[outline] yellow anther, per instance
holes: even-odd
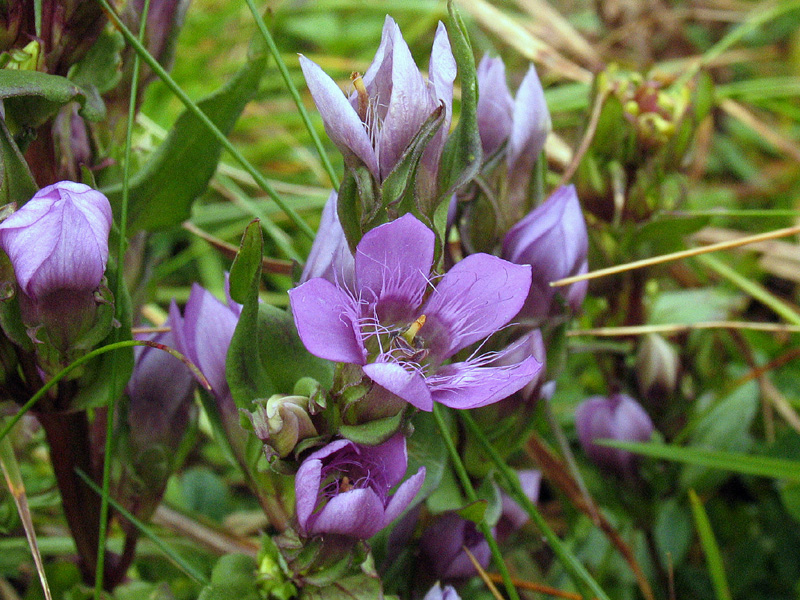
[[[426,315],[423,314],[416,319],[402,335],[402,336],[409,344],[413,344],[415,338],[420,329],[423,327],[426,321]]]
[[[369,96],[360,73],[356,72],[352,72],[350,77],[357,94],[358,100],[358,114],[362,121],[366,121],[368,112],[369,102]]]

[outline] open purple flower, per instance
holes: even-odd
[[[383,388],[422,410],[430,411],[434,401],[456,408],[473,408],[499,401],[520,389],[533,379],[542,365],[530,356],[512,365],[494,364],[503,359],[502,353],[475,354],[463,362],[443,364],[455,354],[501,329],[521,308],[530,285],[530,268],[484,254],[474,254],[459,262],[433,287],[431,277],[434,249],[434,233],[410,214],[368,231],[358,245],[355,260],[355,282],[352,290],[320,278],[312,279],[289,292],[292,311],[301,340],[312,354],[332,361],[361,365],[366,376]]]
[[[425,468],[421,467],[417,473],[401,484],[392,496],[389,491],[402,480],[407,468],[406,440],[402,434],[397,434],[384,443],[373,447],[359,445],[347,440],[336,440],[306,458],[295,476],[296,510],[300,533],[307,537],[323,534],[337,534],[362,539],[370,538],[397,518],[417,494],[425,478]]]
[[[451,117],[452,88],[456,73],[456,66],[444,26],[440,23],[435,36],[430,63],[428,82],[424,80],[395,21],[387,16],[384,26],[380,45],[371,65],[363,76],[354,76],[353,82],[355,89],[349,98],[344,95],[338,85],[315,63],[301,55],[300,63],[312,96],[322,117],[327,133],[345,157],[345,163],[352,167],[364,163],[376,181],[381,182],[389,175],[425,122],[441,104],[445,106],[445,120],[441,128],[430,142],[422,159],[423,170],[435,175]]]
[[[589,398],[578,406],[575,413],[575,420],[577,431],[581,445],[591,460],[600,466],[631,478],[635,473],[637,459],[636,455],[628,451],[594,444],[594,440],[603,439],[644,442],[649,440],[654,430],[653,424],[649,416],[637,401],[625,394],[616,393],[608,397],[597,396]]]
[[[448,585],[442,588],[438,581],[426,594],[422,600],[460,600],[460,597],[454,588]]]
[[[586,225],[574,186],[559,187],[542,205],[533,210],[507,233],[503,241],[502,257],[515,263],[532,265],[532,282],[529,294],[521,313],[524,318],[539,320],[559,314],[562,310],[556,301],[556,295],[563,292],[566,303],[573,312],[580,308],[587,290],[587,282],[578,282],[566,288],[554,288],[549,285],[552,281],[587,272],[588,237]]]

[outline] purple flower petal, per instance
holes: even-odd
[[[334,143],[346,157],[354,155],[363,162],[375,177],[379,177],[378,162],[370,138],[359,116],[336,83],[314,62],[301,55],[299,59],[309,90],[322,117],[326,131]]]
[[[431,394],[425,380],[420,374],[408,371],[396,363],[383,362],[367,364],[363,367],[364,373],[374,382],[421,410],[428,412],[432,410],[432,403]]]
[[[441,280],[422,310],[428,319],[420,334],[428,343],[432,351],[444,360],[459,350],[490,335],[509,322],[522,306],[530,288],[530,271],[527,265],[515,265],[496,257],[485,254],[474,254],[457,263]]]
[[[402,480],[407,468],[407,452],[405,436],[401,433],[397,433],[385,442],[377,446],[370,447],[369,451],[373,460],[382,467],[383,477],[387,486],[392,487]]]
[[[422,125],[436,108],[436,104],[422,76],[398,27],[395,22],[392,49],[392,86],[388,109],[384,117],[377,147],[381,180],[385,179],[393,170],[411,141],[419,131]]]
[[[509,196],[512,202],[521,201],[526,197],[534,163],[539,157],[551,128],[550,117],[541,83],[532,64],[518,89],[514,104],[513,124],[509,140],[507,160],[509,183]]]
[[[112,221],[110,204],[103,194],[83,184],[65,181],[45,187],[21,208],[0,224],[0,245],[7,253],[14,267],[16,278],[24,293],[34,300],[60,290],[93,291],[100,283],[104,274],[108,257],[108,237]]]
[[[308,351],[317,356],[329,360],[354,364],[365,364],[366,354],[357,326],[358,308],[355,300],[335,285],[318,277],[309,281],[289,291],[291,307],[298,333]]]
[[[352,290],[354,286],[354,258],[350,250],[337,214],[337,192],[331,191],[322,213],[319,228],[301,276],[300,284],[314,278],[319,277]]]
[[[317,497],[321,480],[322,464],[321,460],[309,457],[302,463],[295,476],[296,514],[301,533],[307,536],[307,525],[317,503]]]
[[[535,377],[542,367],[542,363],[538,362],[534,357],[530,357],[513,366],[477,366],[468,362],[457,363],[443,366],[428,380],[433,400],[450,407],[460,409],[469,409],[488,405],[506,398],[524,387]]]
[[[445,108],[444,119],[440,128],[428,144],[421,159],[421,168],[424,172],[417,178],[421,181],[426,179],[430,181],[429,188],[420,192],[424,197],[435,193],[435,183],[438,172],[439,163],[446,138],[449,134],[452,117],[453,84],[457,74],[457,68],[445,26],[440,21],[435,35],[428,72],[430,83],[435,101],[434,107],[443,103]]]
[[[364,300],[379,303],[378,311],[400,310],[400,314],[378,315],[389,320],[410,319],[411,313],[421,302],[428,285],[433,258],[435,234],[412,215],[408,214],[398,219],[375,228],[366,233],[358,245],[355,258],[356,282]]]
[[[421,488],[424,482],[426,474],[426,468],[421,466],[417,473],[401,484],[395,492],[385,510],[384,526],[388,526],[393,521],[398,518],[405,508],[410,504]]]
[[[310,521],[309,534],[313,535],[327,533],[339,534],[366,539],[373,536],[384,527],[384,507],[382,501],[372,489],[354,489],[339,494],[330,499],[317,515],[312,515]]]
[[[501,58],[492,58],[487,54],[481,59],[477,71],[479,94],[477,113],[479,131],[485,158],[493,155],[509,138],[512,128],[512,116],[514,108],[514,102],[507,84],[505,67]]]

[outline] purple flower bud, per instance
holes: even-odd
[[[600,466],[630,478],[635,475],[636,455],[628,451],[596,445],[594,441],[600,439],[643,442],[649,440],[654,430],[651,419],[638,402],[624,394],[614,394],[608,397],[596,396],[588,399],[578,406],[575,415],[576,428],[581,445],[591,460]]]
[[[158,443],[173,451],[176,449],[187,427],[193,406],[194,379],[189,368],[173,356],[158,348],[138,346],[134,348],[135,365],[126,389],[130,402],[128,412],[128,419],[131,429],[131,441],[138,449],[145,450]],[[151,335],[137,335],[136,339],[153,341],[168,347],[174,347],[174,337],[170,331]],[[168,318],[164,326],[171,326]]]
[[[501,58],[492,58],[485,54],[478,66],[477,73],[479,96],[477,107],[477,114],[479,131],[485,159],[491,157],[509,138],[512,128],[512,117],[514,109],[514,101],[507,85],[505,66]]]
[[[454,512],[448,512],[439,517],[432,526],[425,530],[420,540],[421,553],[426,557],[429,568],[437,579],[448,580],[468,578],[478,573],[462,547],[468,548],[483,569],[488,567],[491,555],[488,543],[483,535],[477,529],[475,523],[464,519]]]
[[[58,161],[58,176],[70,179],[80,179],[82,165],[90,166],[92,159],[92,151],[88,128],[82,117],[78,113],[78,107],[76,103],[72,103],[61,109],[55,118],[53,124],[52,133],[55,144]]]
[[[506,234],[503,242],[502,257],[514,263],[532,265],[532,284],[526,301],[517,318],[540,320],[557,315],[562,312],[556,294],[565,294],[564,300],[572,311],[578,311],[586,292],[586,282],[575,283],[567,289],[550,287],[550,282],[587,271],[588,236],[586,225],[574,186],[559,187],[543,204],[532,211]]]
[[[104,274],[108,257],[108,237],[112,221],[112,213],[108,199],[101,193],[83,184],[64,181],[46,187],[37,192],[31,200],[0,224],[0,245],[11,260],[19,286],[28,297],[35,301],[66,290],[92,293],[99,286]]]
[[[425,475],[424,467],[398,487],[392,496],[389,491],[402,480],[407,468],[406,440],[402,434],[397,434],[384,443],[373,447],[356,444],[348,440],[337,440],[315,452],[303,461],[295,477],[296,507],[298,525],[301,535],[308,537],[324,534],[337,534],[360,539],[368,539],[396,519],[411,502],[423,483]]]
[[[300,279],[300,283],[319,277],[351,289],[354,283],[354,259],[349,247],[337,213],[337,193],[332,191],[322,213],[319,228]]]
[[[505,492],[501,492],[502,512],[496,527],[497,538],[502,541],[514,532],[522,527],[529,519],[528,513],[514,500]],[[536,470],[521,470],[517,472],[522,489],[526,496],[535,504],[538,500],[541,482],[541,473]]]
[[[422,600],[461,600],[455,589],[447,584],[443,589],[438,581],[426,594]]]
[[[528,190],[534,163],[539,157],[551,128],[551,122],[542,87],[534,67],[530,66],[517,91],[516,98],[512,98],[506,82],[505,66],[502,60],[485,55],[477,68],[479,99],[477,109],[479,130],[485,157],[489,158],[507,142],[506,153],[508,200],[512,208],[511,214],[527,205]]]
[[[534,163],[539,157],[551,128],[551,122],[542,87],[533,65],[531,65],[518,89],[514,104],[512,132],[509,139],[507,159],[508,171],[509,200],[512,206],[525,206]]]

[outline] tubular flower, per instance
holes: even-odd
[[[532,265],[532,282],[528,296],[520,316],[528,319],[539,320],[558,315],[562,312],[555,300],[560,288],[554,288],[549,285],[552,281],[587,272],[588,237],[586,225],[574,186],[559,187],[544,203],[532,211],[507,233],[503,241],[502,257],[514,263]],[[587,281],[574,283],[566,289],[564,300],[573,312],[579,310],[587,290]]]
[[[384,443],[373,447],[359,445],[347,440],[337,440],[315,452],[303,461],[295,477],[296,511],[300,533],[307,537],[328,533],[363,539],[370,538],[397,518],[418,492],[425,478],[425,468],[421,467],[417,473],[401,484],[392,496],[388,492],[403,479],[407,466],[406,440],[402,434],[397,434]]]
[[[491,555],[487,540],[477,528],[474,522],[466,520],[454,512],[447,512],[438,518],[422,535],[420,542],[421,553],[428,559],[428,567],[436,578],[444,580],[457,580],[477,575],[477,570],[464,550],[466,546],[483,569],[488,567]]]
[[[421,410],[430,411],[434,401],[456,408],[474,408],[502,400],[523,387],[535,377],[542,365],[530,355],[515,364],[495,364],[504,359],[504,353],[490,353],[472,356],[463,362],[443,364],[457,352],[487,337],[506,325],[522,306],[530,284],[530,266],[516,265],[486,254],[474,254],[459,262],[433,287],[430,276],[434,253],[434,233],[409,213],[399,219],[370,230],[358,245],[355,258],[354,288],[349,289],[321,278],[312,279],[289,292],[292,311],[299,334],[307,349],[316,356],[337,362],[361,365],[365,375],[375,383]]]
[[[451,108],[456,66],[444,26],[440,23],[435,36],[430,63],[428,81],[424,80],[395,21],[387,16],[385,21],[380,45],[371,65],[363,76],[353,74],[354,92],[346,98],[335,82],[315,63],[301,55],[300,63],[312,96],[322,117],[328,135],[344,155],[346,164],[351,167],[364,163],[376,181],[381,182],[390,174],[424,124],[437,108],[444,105],[445,119],[440,129],[431,140],[422,159],[422,166],[427,172],[435,175],[451,117]]]

